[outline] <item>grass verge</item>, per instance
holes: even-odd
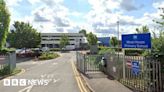
[[[18,74],[23,70],[19,68],[15,68],[11,73],[1,74],[0,75],[0,80],[5,78],[11,76]]]

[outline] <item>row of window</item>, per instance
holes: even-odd
[[[44,37],[63,37],[61,36],[41,36]],[[82,37],[84,36],[80,36],[76,35],[78,36],[67,36],[70,37]]]
[[[61,39],[41,39],[44,41],[55,41],[53,40],[58,41]],[[71,41],[75,41],[75,39],[68,39]],[[80,41],[82,40],[81,38]]]
[[[57,47],[58,49],[59,45],[60,44],[42,44],[42,47],[48,47],[53,48]],[[70,45],[76,45],[74,44],[67,44]]]

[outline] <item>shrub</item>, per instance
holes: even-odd
[[[50,51],[60,51],[60,48],[51,48]]]
[[[2,48],[4,49],[0,49],[0,54],[7,54],[11,52],[14,52],[16,50],[12,48],[8,49],[10,48]]]
[[[111,53],[115,52],[113,51],[115,50],[108,47],[99,47],[99,51],[98,54],[104,54],[109,52]]]
[[[11,73],[10,68],[10,66],[9,65],[5,65],[3,68],[3,69],[0,70],[0,76],[2,76],[7,75]]]
[[[46,60],[53,59],[58,57],[60,56],[56,53],[45,52],[40,55],[42,56],[39,56],[39,60]]]
[[[129,50],[125,50],[125,55],[130,56],[136,56],[145,55],[145,50],[133,50],[127,49]]]

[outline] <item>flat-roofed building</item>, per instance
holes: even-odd
[[[69,40],[69,45],[65,46],[72,49],[79,48],[80,48],[80,45],[87,42],[85,37],[84,34],[80,33],[41,33],[41,46],[44,47],[55,48],[59,48],[60,46],[60,40],[63,35],[64,35],[68,36]]]

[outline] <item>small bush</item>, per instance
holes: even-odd
[[[12,48],[8,49],[10,48],[2,48],[4,49],[0,49],[0,54],[7,54],[11,52],[14,52],[16,50]]]
[[[99,51],[98,54],[104,54],[110,52],[108,53],[113,53],[114,51],[115,50],[108,47],[99,47]]]
[[[60,48],[51,48],[50,51],[60,51]]]
[[[145,55],[145,53],[146,55],[145,50],[132,50],[128,49],[130,50],[125,50],[125,55],[130,56],[138,56]]]
[[[53,59],[58,57],[60,56],[56,53],[45,52],[40,55],[42,56],[39,56],[39,60],[46,60]]]
[[[11,73],[9,65],[5,65],[3,68],[3,69],[0,70],[0,76],[2,76],[7,75]]]

